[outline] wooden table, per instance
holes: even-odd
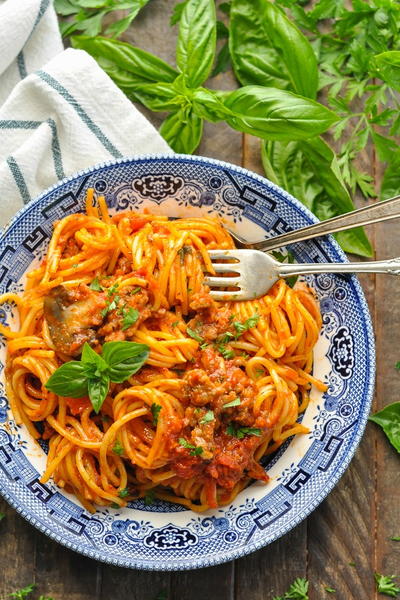
[[[400,573],[400,543],[391,541],[389,536],[400,535],[400,464],[399,457],[378,428],[370,423],[349,468],[331,494],[310,516],[287,535],[269,546],[239,560],[211,568],[172,574],[127,570],[98,563],[64,548],[33,528],[4,502],[0,500],[0,510],[7,515],[0,524],[0,600],[6,599],[8,594],[35,581],[38,590],[31,598],[36,600],[40,594],[60,600],[156,600],[159,593],[165,591],[169,600],[271,600],[275,594],[283,594],[295,577],[307,577],[310,582],[310,599],[371,600],[377,598],[373,575],[375,571],[386,574]],[[398,301],[399,283],[395,278],[371,275],[361,278],[374,321],[377,346],[377,379],[374,411],[398,399],[400,373],[393,367],[400,358],[400,305]],[[127,39],[173,63],[176,32],[169,27],[169,18],[176,0],[152,0],[126,35]],[[223,124],[207,124],[198,154],[228,161],[262,173],[257,140],[241,135]],[[400,255],[399,225],[397,221],[368,228],[378,259]],[[221,89],[231,89],[236,85],[231,74],[227,73],[216,77],[210,84]],[[370,173],[380,176],[376,163],[370,155]],[[337,590],[335,595],[325,592],[325,585]],[[157,127],[161,120],[152,115],[151,119]]]

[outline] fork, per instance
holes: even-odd
[[[400,217],[400,195],[396,197],[367,206],[333,218],[258,242],[250,243],[245,240],[236,233],[229,231],[235,241],[238,248],[245,248],[257,250],[268,251],[282,247],[286,245],[339,231],[343,231],[358,226],[362,226]]]
[[[251,300],[266,294],[279,278],[283,278],[295,275],[299,275],[323,273],[386,273],[394,275],[400,275],[400,257],[384,261],[380,261],[345,263],[310,263],[284,264],[279,262],[267,254],[258,250],[241,249],[228,249],[226,250],[209,250],[208,253],[211,259],[214,270],[219,276],[206,276],[203,282],[211,288],[210,293],[213,299],[221,301],[236,301]],[[236,290],[212,289],[213,288],[232,288]],[[235,262],[213,262],[218,261],[237,261]]]

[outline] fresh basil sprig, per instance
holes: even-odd
[[[314,101],[315,90],[310,99],[285,91],[257,85],[248,86],[232,92],[211,91],[201,86],[210,75],[215,58],[217,25],[214,0],[187,0],[179,9],[179,31],[176,58],[178,72],[157,57],[125,43],[100,37],[74,36],[71,41],[74,47],[83,49],[93,56],[121,89],[132,99],[140,102],[150,109],[156,111],[167,111],[171,113],[162,124],[160,132],[174,150],[183,153],[193,153],[202,139],[204,119],[214,122],[224,120],[234,129],[270,140],[309,139],[325,131],[337,118],[333,112]],[[307,48],[300,57],[286,48],[285,52],[293,63],[289,75],[297,83],[293,91],[310,92],[316,87],[312,57]],[[283,49],[285,38],[282,31],[287,29],[294,40],[296,31],[296,52],[305,45],[302,35],[289,23],[285,17],[274,13],[277,30],[276,35]],[[295,73],[307,52],[306,68],[311,70],[305,74],[302,63],[302,75]],[[220,24],[219,29],[227,33]]]
[[[102,354],[98,354],[86,343],[84,344],[80,361],[69,361],[60,366],[49,378],[45,386],[49,390],[61,396],[67,396],[76,398],[88,396],[96,413],[98,413],[108,393],[110,382],[121,383],[137,372],[147,360],[150,350],[147,345],[125,341],[120,342],[108,342],[103,345]]]

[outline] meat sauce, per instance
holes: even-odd
[[[201,477],[206,485],[216,485],[228,492],[245,476],[268,482],[268,477],[261,466],[254,461],[254,453],[268,431],[265,419],[254,415],[253,406],[258,387],[244,372],[242,359],[235,358],[226,360],[218,350],[218,337],[232,330],[233,315],[229,308],[218,306],[207,293],[195,294],[190,305],[192,313],[187,322],[188,327],[195,329],[205,342],[197,351],[194,361],[181,366],[179,373],[163,368],[144,366],[131,383],[141,385],[161,377],[183,377],[184,384],[181,401],[185,409],[183,419],[175,418],[168,423],[166,446],[170,460],[170,467],[178,477],[185,479]],[[165,323],[170,325],[176,318],[175,314],[165,309],[151,310],[151,289],[129,286],[118,288],[116,277],[99,279],[95,290],[83,284],[74,289],[54,288],[45,299],[45,315],[55,347],[65,355],[78,356],[85,341],[89,342],[96,351],[107,341],[120,341],[131,338],[142,322],[150,329],[159,329]],[[79,414],[89,405],[89,400],[68,398],[67,404],[73,416]],[[124,317],[131,308],[137,311],[137,319],[130,327],[124,327]],[[120,276],[128,273],[129,265],[123,256],[117,264],[116,270]],[[141,438],[151,436],[151,430],[136,432]],[[146,272],[141,271],[134,274],[142,279]],[[234,435],[241,428],[245,428],[243,435]],[[205,418],[212,410],[212,419]],[[234,406],[226,408],[225,405],[233,402]]]

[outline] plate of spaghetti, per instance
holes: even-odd
[[[330,275],[309,276],[298,281],[279,281],[264,297],[244,302],[215,302],[203,282],[205,273],[214,273],[207,250],[234,248],[231,230],[252,241],[313,223],[315,219],[298,201],[267,180],[243,169],[214,160],[180,155],[119,160],[88,169],[60,182],[18,213],[0,239],[0,492],[26,519],[60,543],[98,560],[128,567],[161,570],[191,569],[224,562],[260,548],[286,533],[308,515],[333,487],[350,461],[364,430],[373,391],[374,349],[372,329],[364,296],[356,278]],[[280,259],[302,262],[347,260],[332,238],[299,243],[279,253]]]

